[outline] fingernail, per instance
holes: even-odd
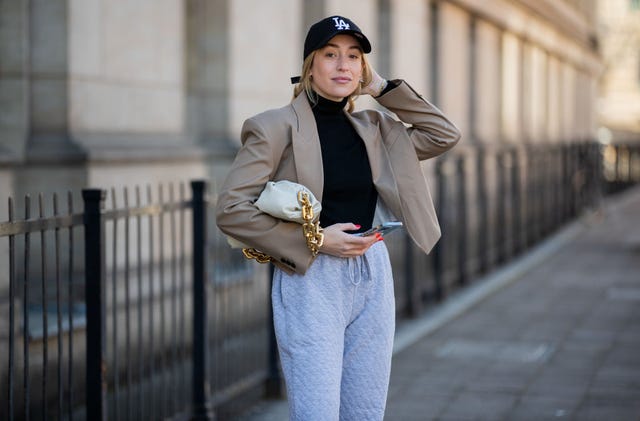
[[[355,224],[354,224],[356,228],[356,229],[360,229],[361,227],[361,225]]]
[[[379,240],[382,239],[382,235],[379,233],[377,233],[375,234],[377,239]]]

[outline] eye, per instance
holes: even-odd
[[[326,57],[332,58],[336,56],[337,55],[333,52],[326,52],[325,54],[325,58]]]
[[[360,58],[361,57],[357,54],[351,54],[349,57],[354,60],[356,60]]]

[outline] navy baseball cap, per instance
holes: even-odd
[[[330,39],[339,34],[349,34],[354,36],[358,41],[364,53],[369,53],[371,50],[371,44],[367,38],[356,24],[346,17],[338,16],[330,16],[314,24],[310,27],[305,40],[304,47],[304,60],[313,51],[326,45]]]
[[[325,18],[311,26],[307,34],[304,45],[303,59],[306,59],[311,52],[323,47],[335,36],[341,34],[348,34],[353,36],[359,43],[364,53],[371,53],[371,44],[367,38],[353,21],[345,17],[337,15]],[[299,77],[293,77],[291,83],[299,83]]]

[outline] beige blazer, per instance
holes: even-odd
[[[289,272],[305,273],[313,261],[299,224],[280,220],[258,210],[254,204],[268,181],[288,180],[306,185],[320,201],[323,191],[323,167],[320,142],[314,117],[307,97],[303,92],[285,107],[264,112],[245,121],[241,136],[241,146],[219,193],[216,211],[218,227],[226,234],[271,256],[274,264]],[[440,230],[429,189],[419,162],[441,154],[454,146],[460,138],[460,132],[442,113],[403,81],[398,81],[400,85],[375,99],[383,106],[397,115],[399,121],[386,112],[369,110],[345,114],[366,145],[374,183],[379,195],[379,208],[388,210],[403,223],[414,242],[427,254],[440,237]]]

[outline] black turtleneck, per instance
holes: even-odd
[[[318,102],[312,108],[316,122],[321,146],[324,177],[324,184],[320,225],[326,227],[335,223],[344,223],[351,222],[362,226],[359,232],[369,229],[372,225],[377,199],[377,192],[373,183],[369,160],[364,143],[347,118],[344,109],[347,102],[347,98],[340,102],[331,101],[318,95]]]

